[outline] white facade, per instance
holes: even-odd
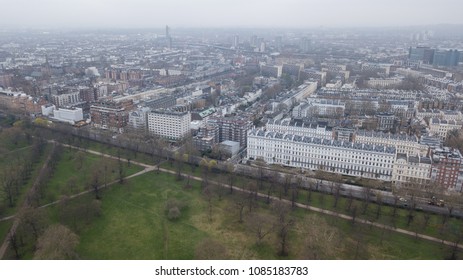
[[[309,137],[316,137],[324,139],[333,139],[333,134],[332,130],[328,130],[325,126],[313,125],[307,125],[302,122],[292,121],[286,119],[281,121],[277,120],[271,120],[267,123],[266,128],[267,130],[281,133],[285,134],[286,133],[292,134]]]
[[[54,105],[42,105],[41,107],[42,115],[45,116],[49,116],[53,115],[53,111],[55,110],[56,106]]]
[[[278,164],[315,170],[321,169],[330,172],[335,172],[340,174],[372,178],[390,181],[392,178],[393,164],[396,156],[396,149],[391,146],[372,145],[342,141],[331,140],[314,137],[308,137],[254,129],[249,131],[247,141],[247,154],[248,158],[258,159],[259,158],[270,164]]]
[[[74,124],[79,121],[83,120],[83,112],[82,108],[62,109],[64,108],[58,109],[57,110],[55,105],[49,105],[45,106],[42,106],[42,115],[45,116],[49,117],[58,121],[65,122],[72,124]]]
[[[409,155],[418,155],[425,156],[428,150],[428,146],[419,143],[417,136],[411,136],[379,132],[361,131],[356,132],[355,138],[355,142],[368,144],[373,145],[377,145],[396,146],[397,153],[401,153]]]
[[[129,115],[127,126],[134,130],[135,131],[140,131],[145,132],[147,129],[147,122],[148,124],[147,118],[150,108],[146,107],[145,107],[132,111]]]
[[[318,116],[339,117],[343,116],[345,109],[345,103],[339,100],[326,99],[320,98],[308,98],[309,107],[307,108],[308,112],[306,115]]]
[[[67,122],[73,124],[79,121],[83,121],[83,113],[82,108],[74,108],[72,109],[55,109],[53,113],[53,118],[59,121]]]
[[[409,156],[405,154],[397,154],[397,158],[394,164],[393,171],[393,176],[392,181],[398,185],[402,185],[408,183],[414,183],[422,185],[430,181],[431,177],[432,162],[430,158],[426,157],[413,156]]]
[[[458,121],[448,121],[442,120],[435,118],[434,118],[430,120],[429,128],[430,126],[430,132],[431,134],[439,137],[442,139],[446,139],[447,137],[448,132],[453,130],[458,129],[458,130],[462,128],[462,123]]]
[[[372,87],[388,87],[397,86],[401,84],[402,83],[402,79],[398,78],[390,78],[386,79],[371,79],[367,81],[366,82],[367,86]]]
[[[152,134],[159,135],[159,136],[174,140],[178,140],[182,138],[187,136],[190,132],[191,113],[187,112],[163,111],[153,111],[148,114],[148,131]]]
[[[79,92],[71,92],[73,93],[69,93],[58,95],[53,95],[52,98],[54,104],[58,107],[77,103],[81,101],[80,98]]]

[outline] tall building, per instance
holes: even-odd
[[[190,130],[191,114],[188,112],[178,112],[170,110],[154,110],[148,114],[148,131],[152,134],[156,135],[175,141],[180,140],[190,134]]]
[[[112,131],[122,133],[127,125],[129,117],[129,113],[133,108],[133,100],[126,100],[122,102],[112,102],[114,101],[100,102],[95,104],[90,107],[90,112],[92,123],[92,125],[98,128],[111,130]]]
[[[252,126],[252,122],[246,118],[241,117],[237,116],[238,117],[212,117],[210,120],[211,123],[216,123],[219,127],[219,142],[227,141],[228,140],[232,141],[239,142],[241,147],[245,147],[247,142],[247,132]]]
[[[235,49],[238,48],[239,44],[239,35],[234,35],[233,40],[233,46]]]
[[[167,48],[171,49],[172,47],[172,39],[170,33],[170,28],[167,24],[166,26],[165,34],[166,40]]]
[[[409,50],[409,60],[414,61],[420,61],[426,64],[433,64],[434,50],[429,47],[425,47],[419,46],[417,47],[410,47]]]
[[[433,65],[438,66],[444,66],[449,67],[454,66],[458,66],[458,65],[460,58],[460,52],[457,50],[435,50],[434,52],[433,61]]]

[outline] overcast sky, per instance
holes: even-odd
[[[167,24],[173,28],[192,27],[317,27],[322,26],[329,27],[402,26],[438,24],[463,24],[463,0],[299,0],[135,0],[0,0],[0,27],[17,28],[29,27],[46,28],[54,27],[61,28],[111,28],[161,28]]]

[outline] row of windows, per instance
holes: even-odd
[[[262,151],[254,151],[248,150],[248,156],[256,158],[265,156],[268,160],[267,161],[271,162],[275,160],[283,160],[287,163],[288,161],[314,164],[319,164],[323,163],[335,167],[343,166],[347,168],[346,166],[351,166],[352,169],[361,168],[360,166],[368,166],[368,168],[377,167],[382,168],[374,170],[392,169],[392,165],[388,164],[375,163],[363,161],[356,161],[345,159],[339,159],[332,157],[313,157],[307,158],[291,157],[290,155],[280,154],[276,154],[266,153]],[[345,162],[347,164],[341,164]]]

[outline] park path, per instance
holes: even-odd
[[[437,238],[432,236],[421,234],[411,231],[386,225],[379,223],[356,217],[355,222],[364,224],[391,231],[426,240],[444,244],[450,246],[458,245],[458,248],[463,249],[463,244],[456,244],[450,241]],[[300,203],[295,203],[294,205],[300,208],[319,213],[352,221],[354,219],[353,216],[348,215]],[[134,160],[130,160],[130,163],[144,167],[144,170],[131,175],[124,178],[124,180],[132,178],[146,173],[151,171],[158,170],[165,173],[176,174],[178,172],[169,169],[161,168],[156,165],[150,165]],[[66,144],[62,144],[63,146],[79,150],[96,155],[102,156],[108,158],[129,162],[129,160],[100,152]],[[250,190],[243,189],[232,185],[233,190],[249,194]],[[73,198],[92,192],[92,190],[88,190],[71,196],[69,198]],[[229,189],[230,185],[213,181],[209,182]],[[57,204],[59,200],[40,206],[42,208]],[[200,177],[190,175],[190,179],[200,181],[204,180]],[[267,194],[257,193],[257,196],[263,198],[267,198]],[[290,205],[293,203],[289,200],[281,199],[284,203]],[[119,182],[118,180],[106,184],[107,187]],[[13,218],[16,216],[10,216],[2,219],[0,221],[8,220]],[[270,200],[280,200],[279,198],[274,196],[270,196]],[[3,256],[1,249],[0,248],[0,260]],[[188,176],[188,174],[182,173],[182,176]],[[104,189],[104,185],[99,187]]]

